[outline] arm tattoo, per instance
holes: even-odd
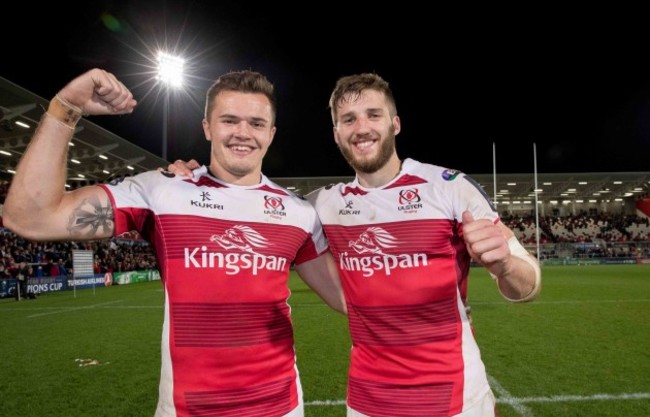
[[[112,235],[114,231],[114,214],[111,206],[108,202],[104,208],[97,197],[92,197],[83,200],[79,206],[73,210],[68,223],[68,230],[72,236],[83,238],[92,238],[96,236],[101,227],[102,238],[105,234]]]

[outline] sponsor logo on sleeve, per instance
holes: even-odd
[[[451,169],[445,169],[442,174],[442,178],[446,181],[453,181],[460,173],[460,171]]]

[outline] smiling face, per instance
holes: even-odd
[[[372,89],[366,89],[357,94],[347,94],[336,105],[334,125],[334,137],[339,148],[344,157],[357,173],[371,174],[381,170],[393,159],[397,160],[395,145],[395,138],[400,130],[400,124],[399,117],[390,111],[390,106],[383,93]]]
[[[203,121],[203,127],[206,138],[211,142],[211,151],[210,172],[221,180],[229,183],[241,185],[254,185],[260,182],[263,159],[273,139],[276,129],[274,125],[273,109],[268,97],[260,93],[249,93],[225,90],[220,92],[213,98],[214,102],[209,115]]]

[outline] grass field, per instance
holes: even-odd
[[[501,299],[493,282],[482,269],[472,270],[469,288],[474,327],[493,388],[498,399],[500,417],[630,417],[650,417],[650,265],[544,267],[544,290],[537,302],[522,305],[510,304]],[[0,300],[0,417],[80,416],[153,416],[157,398],[163,296],[159,282],[78,291],[46,294],[35,300]],[[291,285],[293,294],[290,300],[296,331],[296,346],[308,417],[343,416],[348,355],[350,345],[345,318],[329,309],[298,279],[292,276]]]

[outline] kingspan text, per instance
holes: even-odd
[[[349,257],[347,252],[343,252],[340,257],[340,266],[342,270],[355,271],[362,271],[365,277],[369,277],[373,275],[375,271],[384,270],[386,275],[391,275],[391,270],[398,268],[410,268],[429,265],[426,254],[411,254],[389,255],[385,254],[379,255],[360,257]]]
[[[284,270],[287,265],[287,259],[282,257],[260,255],[255,253],[230,253],[208,252],[206,245],[195,249],[184,248],[184,258],[185,268],[224,268],[227,275],[233,275],[238,273],[242,270],[251,270],[252,275],[257,275],[259,270],[263,269],[275,271],[279,271]]]

